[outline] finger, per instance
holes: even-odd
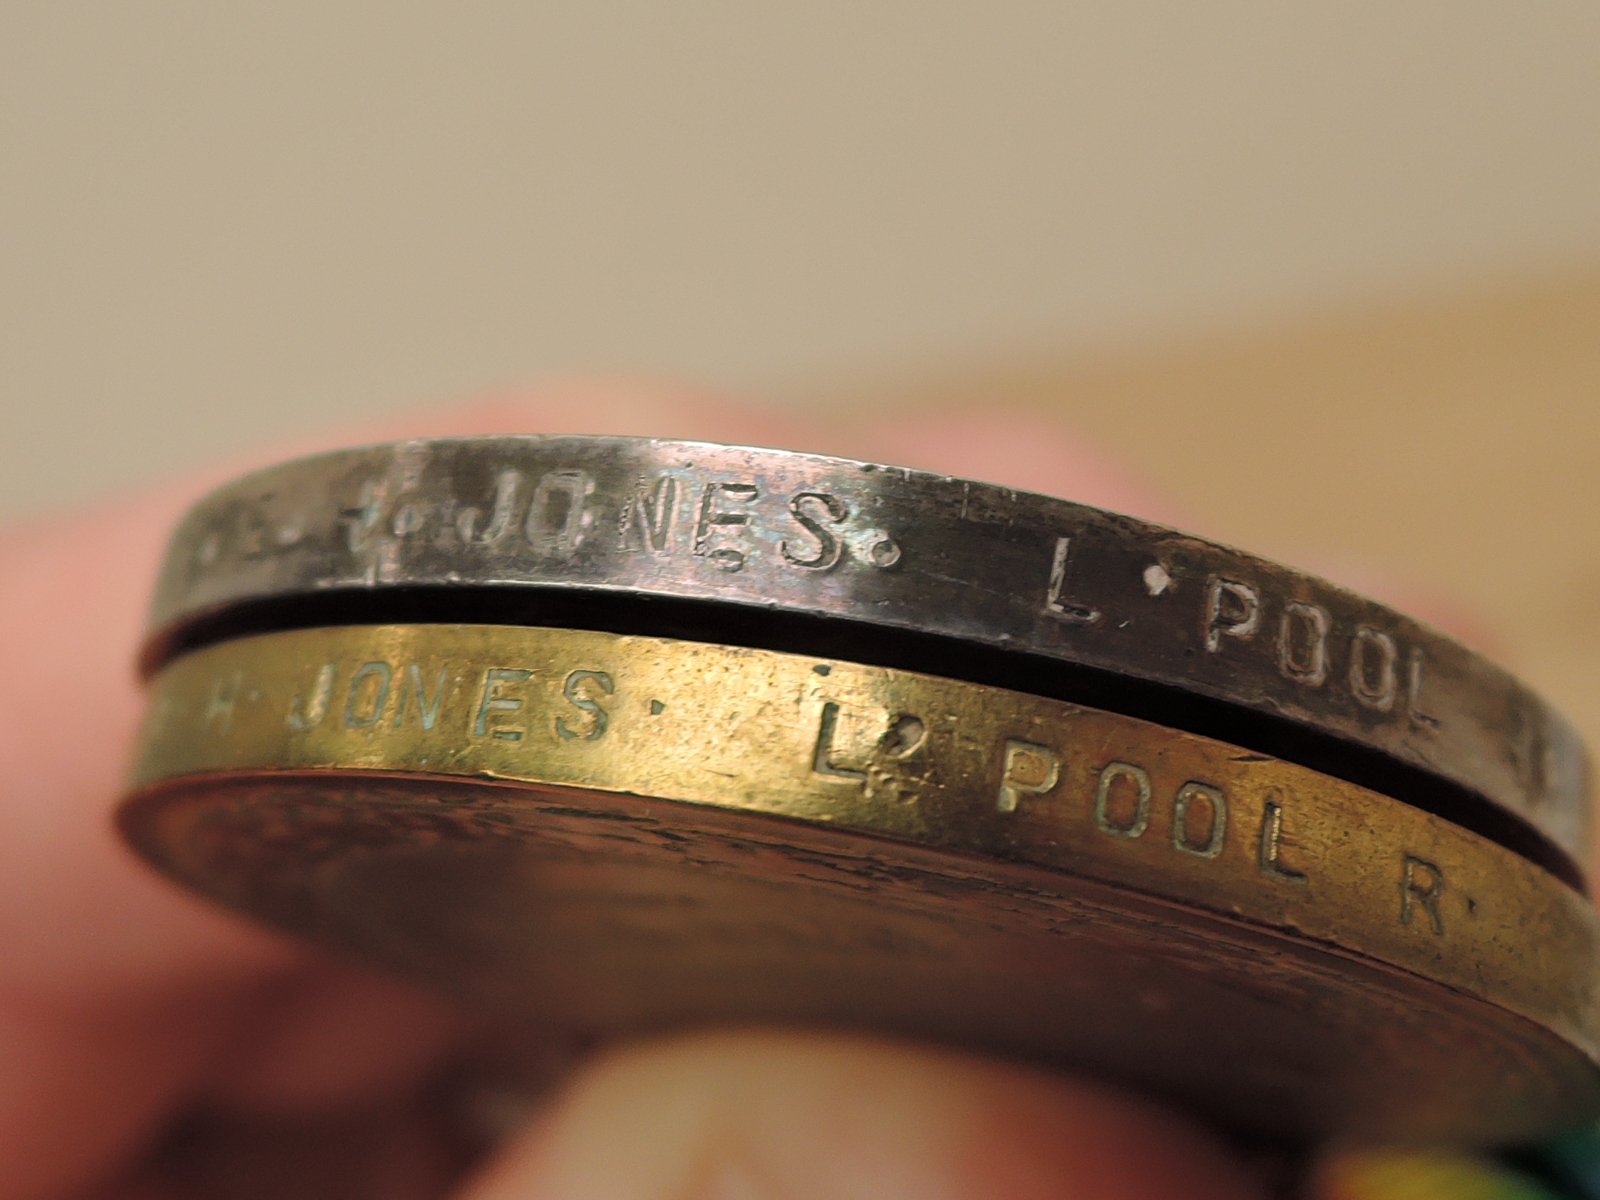
[[[997,407],[981,411],[963,410],[920,412],[870,420],[854,433],[854,453],[920,469],[1056,496],[1169,525],[1193,528],[1192,513],[1135,468],[1057,419],[1038,413]]]
[[[303,949],[183,895],[134,862],[112,837],[109,821],[141,704],[130,670],[162,543],[181,511],[207,487],[250,466],[319,447],[311,441],[276,447],[113,504],[0,532],[0,658],[6,674],[0,693],[0,1194],[18,1200],[68,1193],[104,1173],[157,1128],[164,1116],[223,1068],[228,1049],[245,1043],[253,1030],[237,1028],[243,1014],[260,1012],[260,991],[310,963]],[[768,443],[807,439],[804,431],[763,412],[687,391],[607,383],[558,385],[528,395],[431,412],[332,433],[324,444],[468,432],[652,432]],[[318,1088],[339,1091],[339,1064],[374,1083],[391,1082],[367,1045],[359,1053],[302,1060],[324,1074]],[[316,1006],[301,1018],[300,1036],[314,1040],[317,1021],[333,1021],[338,1004]],[[308,1086],[256,1071],[259,1096]],[[397,1033],[387,1039],[394,1053],[415,1063],[415,1047]],[[90,1070],[86,1047],[100,1057]]]
[[[403,1097],[354,1110],[314,1116],[242,1117],[236,1114],[198,1113],[178,1124],[146,1157],[135,1175],[94,1192],[95,1200],[439,1200],[466,1166],[461,1147],[451,1138],[426,1098]]]
[[[848,1038],[735,1032],[633,1046],[592,1062],[546,1117],[463,1194],[462,1200],[759,1200],[784,1196],[820,1200],[1168,1200],[1239,1200],[1255,1193],[1239,1167],[1218,1145],[1183,1121],[1131,1097],[1038,1072],[948,1053]]]
[[[379,1097],[399,1095],[423,1078],[457,1045],[466,1031],[462,1016],[438,998],[348,965],[316,959],[305,969],[288,973],[260,990],[240,1014],[236,1039],[215,1056],[211,1076],[200,1085],[202,1099],[224,1110],[267,1118],[309,1117],[352,1110]]]
[[[1310,552],[1297,558],[1297,565],[1402,612],[1428,622],[1435,627],[1490,657],[1503,660],[1508,656],[1510,648],[1504,633],[1489,616],[1463,597],[1453,595],[1419,578],[1409,578],[1371,563],[1344,557]]]

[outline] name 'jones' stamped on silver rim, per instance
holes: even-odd
[[[1568,723],[1508,673],[1436,630],[1329,582],[1180,532],[1072,502],[951,477],[809,454],[654,439],[506,436],[412,441],[328,453],[255,472],[214,492],[191,509],[172,539],[154,601],[150,663],[184,640],[184,630],[244,602],[404,587],[538,587],[705,602],[850,622],[863,631],[926,635],[1132,679],[1329,735],[1350,750],[1349,761],[1401,763],[1491,802],[1490,815],[1559,848],[1570,881],[1587,861],[1587,762]],[[1308,765],[1355,777],[1326,756]]]

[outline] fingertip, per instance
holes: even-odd
[[[1186,526],[1193,524],[1183,506],[1111,449],[1096,445],[1086,434],[1047,414],[998,406],[987,409],[966,409],[928,412],[907,411],[869,420],[858,431],[864,451],[897,464],[1060,497],[1164,524]]]
[[[1121,1092],[1036,1072],[1016,1071],[1007,1075],[984,1074],[958,1178],[963,1181],[962,1197],[998,1196],[1013,1200],[1044,1200],[1064,1196],[1112,1200],[1183,1197],[1187,1200],[1234,1200],[1255,1194],[1242,1166],[1200,1127],[1159,1106]]]
[[[1504,633],[1489,616],[1464,597],[1450,593],[1419,578],[1350,556],[1308,554],[1294,557],[1297,565],[1401,612],[1427,622],[1442,632],[1501,662],[1511,658],[1511,648]]]
[[[203,978],[231,986],[296,961],[297,953],[286,941],[192,898],[136,860],[113,834],[111,819],[143,701],[133,676],[133,652],[163,531],[152,528],[162,506],[144,500],[35,522],[5,532],[0,544],[8,569],[0,575],[0,659],[7,665],[9,686],[0,693],[0,943],[0,981],[10,996],[135,997],[163,988],[185,989]]]
[[[306,968],[268,987],[246,1013],[232,1048],[219,1056],[205,1098],[230,1111],[268,1117],[347,1111],[394,1095],[409,1094],[439,1070],[463,1036],[465,1023],[461,1015],[440,999],[366,970],[314,956]]]
[[[1240,1200],[1253,1194],[1242,1168],[1202,1130],[1138,1099],[1050,1074],[951,1053],[852,1038],[746,1032],[702,1035],[622,1048],[589,1065],[532,1133],[500,1160],[469,1195],[475,1200],[570,1200],[601,1195],[611,1200],[722,1200],[801,1196],[824,1200],[1040,1200],[1063,1196],[1094,1200]]]
[[[776,405],[696,385],[623,376],[583,376],[492,393],[445,405],[431,404],[375,422],[363,422],[316,433],[301,450],[408,438],[530,434],[655,437],[801,449],[816,448],[823,434],[818,426]]]

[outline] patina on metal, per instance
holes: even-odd
[[[1237,1129],[1301,1138],[1504,1143],[1589,1118],[1600,1105],[1600,922],[1582,898],[1540,868],[1453,823],[1302,767],[1125,716],[973,684],[810,656],[595,632],[517,627],[418,625],[297,630],[225,641],[180,657],[157,675],[124,832],[160,868],[226,904],[539,1027],[598,1037],[698,1023],[759,1020],[856,1027],[948,1041],[1085,1069],[1197,1107]]]
[[[1066,501],[925,473],[797,453],[643,439],[499,437],[406,442],[327,454],[257,472],[211,494],[190,512],[172,542],[154,606],[147,666],[219,637],[288,626],[407,619],[570,625],[798,650],[994,683],[1125,712],[1276,755],[1371,787],[1487,835],[1580,886],[1589,847],[1586,756],[1569,725],[1509,674],[1438,631],[1321,579],[1185,534]]]

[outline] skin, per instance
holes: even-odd
[[[571,432],[665,435],[846,453],[982,478],[1171,521],[1178,515],[1053,423],[1017,417],[932,416],[920,423],[815,427],[687,389],[602,381],[568,384],[350,429],[251,455],[100,506],[0,530],[0,1194],[13,1200],[240,1200],[263,1196],[387,1200],[450,1196],[471,1200],[1006,1200],[1236,1199],[1256,1194],[1247,1170],[1200,1127],[1144,1101],[1070,1078],[921,1047],[774,1031],[724,1031],[612,1048],[580,1063],[488,1157],[480,1157],[442,1084],[473,1039],[469,1021],[426,996],[338,963],[194,900],[145,870],[116,840],[109,825],[142,699],[130,669],[163,540],[182,510],[207,488],[251,466],[333,445],[429,434]]]

